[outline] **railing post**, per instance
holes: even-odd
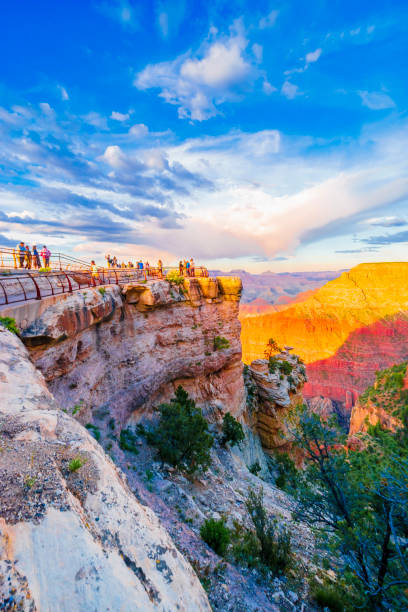
[[[34,284],[36,291],[36,298],[34,299],[41,300],[41,294],[40,289],[34,277],[29,273],[27,273],[29,277],[30,277]]]
[[[73,289],[72,291],[72,286],[69,276],[68,277],[67,273],[64,273],[68,283],[69,293],[72,293]]]

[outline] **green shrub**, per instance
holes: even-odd
[[[119,445],[122,450],[128,451],[138,456],[139,452],[137,446],[137,435],[128,428],[121,430],[120,435],[119,441]]]
[[[315,582],[311,585],[311,589],[310,591],[312,599],[323,609],[328,609],[332,612],[343,612],[345,608],[343,596],[337,585],[326,585]]]
[[[216,336],[213,341],[214,351],[219,350],[226,349],[230,347],[230,345],[229,341],[225,337],[217,336]]]
[[[269,360],[272,355],[278,353],[280,353],[282,350],[277,343],[273,338],[270,338],[267,343],[266,348],[264,352],[265,356],[265,358]]]
[[[204,418],[201,411],[183,388],[179,386],[170,402],[160,405],[158,409],[160,416],[159,422],[156,428],[149,431],[140,426],[139,431],[145,435],[148,443],[156,447],[159,453],[161,460],[187,472],[192,474],[199,470],[205,471],[211,463],[210,450],[213,444],[213,438],[208,431],[208,423]]]
[[[31,477],[27,475],[24,480],[24,484],[25,488],[30,489],[35,485],[37,478],[35,477]]]
[[[284,528],[278,528],[277,521],[268,517],[263,502],[263,490],[262,488],[257,492],[250,490],[249,492],[246,506],[254,526],[256,535],[259,541],[260,547],[260,552],[259,554],[261,562],[275,574],[283,574],[289,568],[293,561],[293,556],[291,546],[291,536],[289,531]]]
[[[255,461],[248,469],[252,474],[257,475],[261,470],[262,469],[258,461]]]
[[[180,275],[178,271],[177,270],[173,270],[168,272],[166,276],[166,280],[171,283],[180,286],[184,284],[184,277]]]
[[[280,364],[280,369],[281,373],[285,375],[289,375],[292,373],[293,369],[294,366],[290,363],[287,361],[282,361]]]
[[[98,441],[100,440],[101,435],[100,431],[98,427],[90,423],[87,423],[85,426],[92,434],[94,438]]]
[[[38,272],[41,274],[46,274],[51,272],[51,268],[49,267],[43,267],[39,268]]]
[[[19,335],[20,331],[18,327],[14,318],[8,317],[0,317],[0,324],[4,327],[9,331],[17,335]]]
[[[234,522],[234,528],[231,533],[231,554],[235,561],[241,565],[252,568],[260,566],[260,543],[254,532],[249,530],[235,520]]]
[[[245,435],[241,424],[228,412],[223,416],[223,425],[222,430],[223,434],[222,441],[223,444],[229,443],[231,447],[238,444],[245,439]]]
[[[73,473],[77,471],[84,465],[86,461],[82,458],[80,457],[76,457],[71,460],[68,465],[69,472]]]
[[[223,519],[218,520],[214,519],[207,519],[202,525],[200,529],[200,534],[203,540],[219,555],[223,555],[226,551],[231,539],[230,531],[226,525]]]
[[[82,402],[78,403],[80,404],[75,404],[72,410],[72,415],[74,416],[81,410],[83,406]]]
[[[278,367],[279,363],[278,359],[276,357],[272,356],[270,356],[268,360],[268,368],[270,373],[275,373]]]
[[[298,471],[294,462],[290,456],[286,453],[277,452],[275,455],[275,459],[277,464],[278,474],[275,482],[276,486],[284,490],[292,490],[296,489],[298,477]]]
[[[106,294],[106,288],[104,287],[99,287],[98,290],[102,297]]]

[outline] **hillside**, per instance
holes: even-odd
[[[304,393],[306,397],[320,395],[346,404],[349,409],[359,395],[368,385],[374,383],[375,371],[408,359],[408,263],[404,262],[361,264],[320,288],[311,297],[280,312],[261,315],[241,316],[243,357],[245,364],[263,356],[266,342],[271,336],[281,345],[291,345],[307,365],[308,382],[305,386]]]

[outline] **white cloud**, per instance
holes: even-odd
[[[259,27],[260,29],[264,29],[272,27],[275,23],[277,19],[278,15],[278,11],[276,10],[272,10],[267,16],[262,18],[259,22]]]
[[[118,145],[111,145],[106,147],[105,151],[101,158],[104,161],[111,167],[116,169],[123,168],[126,164],[126,157],[121,149]]]
[[[147,136],[147,135],[149,131],[148,127],[144,124],[135,124],[130,128],[129,133],[131,135],[135,137],[136,138],[141,138]]]
[[[270,83],[266,80],[264,80],[263,85],[263,91],[268,95],[269,95],[274,92],[277,91],[277,88],[275,87]]]
[[[255,57],[258,63],[262,62],[263,54],[263,47],[257,43],[254,43],[252,46],[252,50]]]
[[[383,92],[377,92],[359,91],[358,93],[361,98],[363,106],[365,106],[372,110],[379,110],[391,108],[395,107],[395,103],[390,96]]]
[[[297,95],[301,95],[300,94],[298,86],[288,81],[285,81],[283,85],[282,84],[281,92],[285,97],[289,99],[294,99]]]
[[[128,113],[124,114],[119,112],[113,111],[112,112],[110,118],[117,121],[122,122],[127,120],[128,118],[129,120],[130,114]]]
[[[50,103],[44,102],[38,104],[44,114],[51,118],[54,118],[55,116],[55,112],[49,104]]]
[[[94,111],[92,111],[83,116],[84,121],[89,124],[97,128],[105,130],[107,129],[107,122],[105,117]]]
[[[359,27],[353,30],[350,30],[350,34],[351,36],[355,36],[359,34],[361,30],[361,28]]]
[[[57,86],[60,92],[61,98],[64,102],[65,101],[69,100],[69,96],[67,91],[66,88],[61,85],[59,85]]]
[[[210,43],[206,42],[201,48],[198,54],[194,55],[190,53],[180,56],[172,61],[149,65],[135,77],[134,85],[140,89],[158,88],[162,91],[158,94],[167,102],[179,106],[179,117],[201,121],[209,118],[217,114],[217,106],[228,100],[236,99],[236,94],[252,83],[258,72],[254,64],[257,58],[249,57],[245,53],[248,43],[242,31],[242,26],[238,21],[232,29],[229,37],[222,37]],[[260,49],[256,46],[256,52],[259,56]]]
[[[307,65],[308,64],[316,62],[320,57],[323,49],[319,48],[315,50],[315,51],[307,53],[305,58],[306,60]]]

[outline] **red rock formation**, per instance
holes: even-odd
[[[271,336],[281,345],[290,344],[306,363],[309,382],[305,385],[304,395],[309,398],[318,395],[343,403],[350,409],[361,392],[374,381],[375,371],[408,358],[408,263],[382,263],[378,264],[362,264],[317,290],[312,297],[281,312],[242,318],[242,336],[243,358],[246,363],[263,356],[265,345]]]

